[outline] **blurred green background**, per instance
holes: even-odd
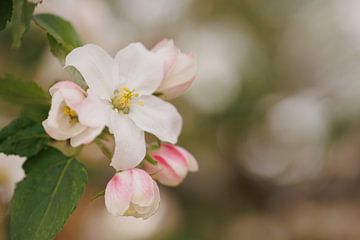
[[[159,213],[146,221],[129,218],[114,218],[107,213],[102,199],[91,201],[92,196],[103,189],[113,173],[108,162],[94,146],[87,146],[81,157],[90,171],[90,182],[84,198],[57,239],[71,240],[164,239],[250,239],[254,240],[343,239],[360,239],[360,105],[360,0],[188,0],[45,0],[37,7],[36,12],[50,12],[70,20],[85,43],[96,43],[114,55],[119,49],[134,41],[140,41],[150,48],[163,38],[172,38],[184,52],[192,52],[198,57],[198,78],[188,92],[174,102],[184,119],[184,127],[179,143],[193,153],[199,162],[200,172],[190,175],[179,188],[161,188],[162,200]],[[33,24],[20,49],[10,49],[11,40],[9,31],[0,32],[0,75],[11,73],[38,82],[45,90],[56,81],[69,78],[60,64],[50,53],[45,34]],[[0,102],[0,127],[4,126],[19,114],[20,108]],[[6,216],[7,210],[2,206],[1,217]]]

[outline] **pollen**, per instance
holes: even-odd
[[[111,99],[111,102],[115,110],[119,112],[120,111],[124,113],[124,114],[128,114],[130,111],[130,107],[133,99],[138,97],[140,95],[134,91],[136,90],[130,90],[129,88],[125,87],[123,87],[118,90],[114,91],[114,95]]]
[[[64,114],[69,117],[71,123],[77,123],[78,121],[78,116],[76,112],[74,110],[67,106],[64,106],[63,111]]]

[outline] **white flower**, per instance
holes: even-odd
[[[43,126],[46,132],[53,138],[57,140],[62,140],[71,139],[70,143],[74,148],[82,144],[87,144],[94,140],[95,137],[100,134],[103,128],[99,127],[95,128],[84,125],[78,117],[78,110],[86,96],[84,91],[79,86],[72,82],[68,81],[62,81],[55,84],[49,91],[52,96],[52,104],[50,109],[48,118],[43,122]]]
[[[164,39],[157,44],[152,50],[154,52],[164,60],[165,64],[165,73],[164,78],[159,87],[156,91],[163,94],[166,99],[172,99],[177,97],[186,91],[190,87],[196,76],[197,67],[195,57],[191,54],[187,54],[181,53],[179,49],[175,46],[173,40]]]
[[[158,187],[155,181],[143,170],[135,168],[116,173],[107,185],[105,192],[105,203],[106,207],[111,214],[118,216],[132,216],[145,219],[153,215],[158,210],[160,199],[160,195]]]
[[[182,126],[182,119],[174,106],[152,95],[160,85],[164,71],[164,63],[160,57],[148,50],[141,43],[134,43],[119,51],[114,59],[107,54],[101,47],[91,44],[74,49],[66,58],[66,66],[73,66],[78,69],[89,86],[88,97],[84,102],[79,112],[79,120],[88,126],[97,127],[108,126],[110,131],[115,136],[115,150],[111,165],[118,170],[128,169],[137,166],[144,158],[146,150],[144,131],[151,133],[163,141],[176,143]]]
[[[2,153],[0,153],[0,201],[6,203],[10,201],[13,195],[16,185],[16,183],[20,181],[24,178],[25,174],[23,168],[22,170],[22,165],[26,159],[27,158],[14,155],[6,155]]]
[[[146,161],[144,165],[145,170],[155,179],[161,183],[168,186],[176,186],[180,184],[184,179],[189,171],[192,172],[198,171],[198,164],[196,160],[193,155],[183,148],[179,146],[176,146],[171,144],[163,143],[159,148],[155,150],[150,152],[152,158],[157,161],[157,164],[155,165]]]

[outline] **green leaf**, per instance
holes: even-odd
[[[77,84],[83,89],[86,90],[88,87],[84,79],[81,74],[76,68],[72,66],[68,66],[67,68],[66,66],[66,70],[70,76],[71,80]]]
[[[35,155],[43,149],[46,148],[49,141],[49,137],[48,137],[40,123],[38,123],[30,119],[25,117],[21,117],[11,123],[0,131],[0,152],[7,154],[14,154],[22,156],[30,157]]]
[[[9,137],[17,133],[17,132],[32,126],[34,123],[35,122],[30,119],[26,118],[19,118],[10,123],[9,125],[3,128],[0,132],[0,142],[2,142],[8,138]]]
[[[28,29],[30,25],[31,20],[36,4],[34,3],[29,2],[26,0],[13,0],[13,12],[11,21],[12,43],[12,47],[17,48],[21,46],[21,41],[24,34]]]
[[[157,165],[158,163],[156,160],[151,157],[151,155],[147,154],[145,156],[145,160],[149,162],[149,163],[153,165]]]
[[[13,4],[12,0],[1,0],[0,3],[0,31],[4,29],[7,23],[11,18],[12,12],[12,8]]]
[[[81,46],[81,42],[76,32],[71,23],[61,18],[61,17],[50,14],[38,14],[33,17],[36,24],[41,28],[47,32],[48,39],[51,51],[56,57],[58,57],[61,62],[64,63],[65,58],[68,53],[75,48]]]
[[[0,79],[0,99],[7,101],[11,103],[29,105],[27,104],[36,105],[49,105],[50,101],[49,97],[36,83],[29,81],[25,81],[15,77],[11,75],[7,75]]]
[[[10,213],[10,235],[12,240],[46,240],[53,239],[63,227],[66,221],[75,208],[79,200],[85,189],[87,181],[87,172],[83,165],[73,158],[64,156],[61,152],[53,148],[50,148],[41,152],[37,155],[27,160],[24,165],[24,169],[27,174],[26,178],[18,184],[12,202]]]
[[[50,110],[50,106],[46,105],[29,105],[25,107],[21,114],[23,116],[31,119],[37,122],[41,122],[45,120],[48,116],[49,110]]]
[[[50,50],[54,56],[58,58],[62,65],[64,65],[66,56],[68,53],[68,51],[59,43],[58,43],[56,39],[49,34],[47,34],[47,37],[50,48]]]

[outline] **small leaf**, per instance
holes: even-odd
[[[79,85],[82,89],[86,90],[88,87],[84,79],[81,74],[76,68],[72,66],[69,66],[65,68],[68,73],[69,74],[72,81]]]
[[[56,57],[58,57],[61,62],[64,63],[65,58],[68,53],[75,48],[81,46],[81,42],[76,32],[71,23],[61,18],[61,17],[50,14],[38,14],[33,17],[36,24],[41,28],[47,32],[49,44],[52,52]]]
[[[31,20],[36,4],[34,3],[29,2],[26,0],[13,0],[13,12],[11,21],[12,43],[12,47],[17,48],[21,46],[21,41],[24,34],[28,29],[30,25]]]
[[[48,95],[35,83],[30,81],[25,81],[15,77],[11,75],[7,75],[0,79],[0,99],[7,101],[11,103],[27,105],[27,104],[36,105],[49,105],[50,100]]]
[[[100,138],[96,138],[98,139],[95,139],[95,142],[98,147],[102,152],[106,158],[111,159],[112,159],[112,152],[110,150],[103,142]]]
[[[149,163],[153,165],[157,165],[159,163],[148,154],[145,155],[145,160],[149,162]]]
[[[105,196],[105,190],[103,190],[99,192],[91,199],[93,201],[101,197]]]
[[[26,178],[18,184],[12,202],[10,213],[10,235],[12,240],[46,240],[53,239],[63,227],[68,218],[75,208],[79,200],[85,189],[87,181],[87,172],[83,165],[73,158],[64,156],[61,152],[53,148],[50,148],[41,152],[37,155],[27,160],[24,165],[24,169],[27,174]]]
[[[0,31],[4,29],[7,23],[11,18],[12,12],[12,8],[13,4],[12,0],[1,0],[0,3]]]
[[[147,150],[149,151],[153,151],[160,148],[161,143],[160,141],[157,141],[153,142],[149,144],[147,144]]]
[[[0,152],[7,154],[13,154],[28,157],[35,155],[47,146],[49,139],[48,135],[45,133],[43,128],[40,123],[38,123],[30,119],[25,117],[21,117],[11,123],[0,131]]]
[[[68,51],[59,43],[58,43],[56,39],[49,34],[47,34],[47,37],[50,48],[51,53],[56,57],[58,58],[62,65],[64,65],[66,56],[68,53]]]

